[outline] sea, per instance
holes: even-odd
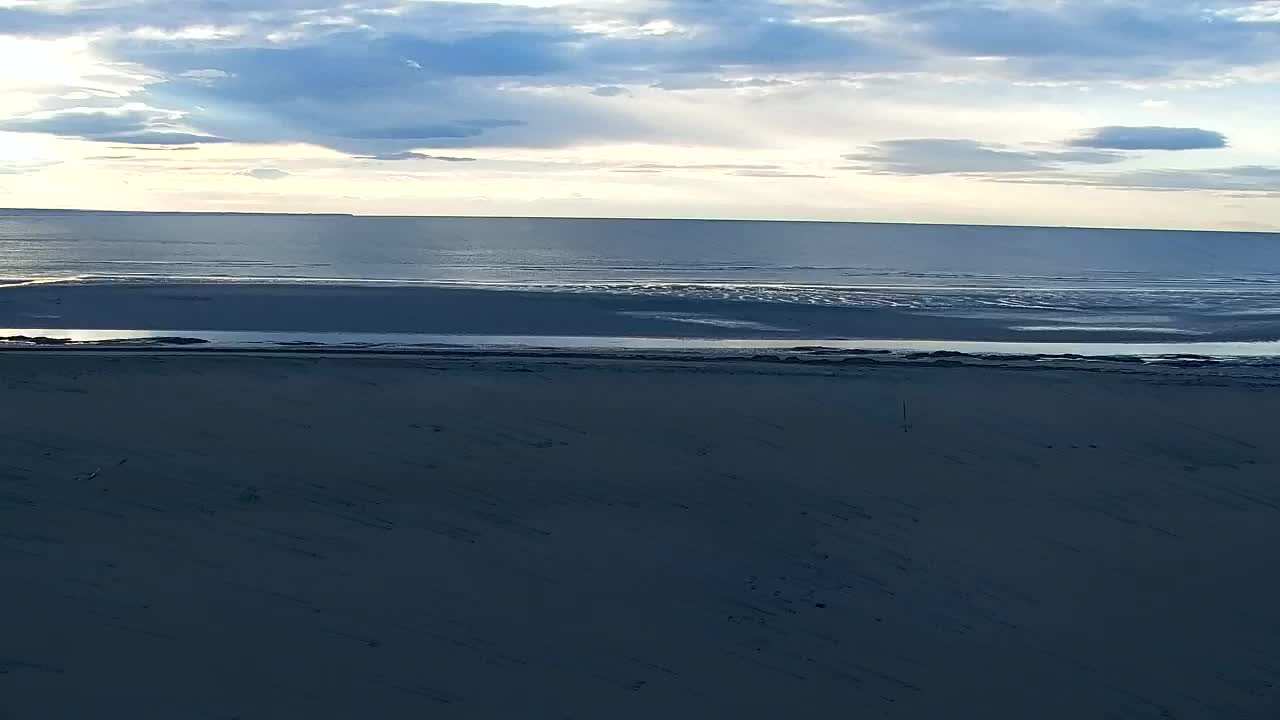
[[[1280,355],[1280,234],[1263,233],[866,223],[145,213],[0,210],[0,337],[99,341],[162,336],[221,342],[316,342],[376,345],[451,344],[601,347],[809,347],[1105,353],[1182,353]]]

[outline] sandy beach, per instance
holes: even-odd
[[[836,366],[649,359],[102,352],[97,350],[0,353],[0,716],[8,720],[67,718],[713,718],[1275,718],[1280,704],[1280,583],[1273,556],[1280,543],[1280,371],[1125,367]]]

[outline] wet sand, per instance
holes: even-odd
[[[200,337],[200,331],[371,333],[693,338],[764,338],[802,342],[818,339],[1111,343],[1256,342],[1280,339],[1280,314],[1232,315],[1209,310],[1199,316],[1159,305],[1158,317],[1126,307],[1089,312],[1041,307],[1045,300],[1010,306],[999,304],[1000,297],[970,297],[959,291],[941,289],[919,293],[863,290],[863,307],[792,302],[591,292],[546,292],[410,285],[260,284],[245,282],[68,282],[7,287],[0,290],[0,329],[48,328],[162,331]],[[910,304],[958,293],[949,303],[963,309],[928,309]],[[1269,295],[1252,305],[1272,301]]]
[[[318,356],[37,351],[0,356],[0,718],[457,718],[850,717],[917,718],[1274,718],[1280,701],[1280,581],[1273,557],[1280,544],[1280,374],[1275,369],[854,367],[591,358]]]

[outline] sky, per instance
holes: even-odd
[[[1280,0],[158,0],[0,0],[0,207],[218,211],[342,212],[362,214],[756,218],[1266,230],[1280,226]]]

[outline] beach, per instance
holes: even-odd
[[[1273,718],[1280,705],[1280,581],[1271,555],[1280,542],[1279,369],[1265,365],[1232,367],[956,360],[805,362],[631,354],[369,353],[30,350],[0,353],[0,718],[318,718],[496,717]]]

